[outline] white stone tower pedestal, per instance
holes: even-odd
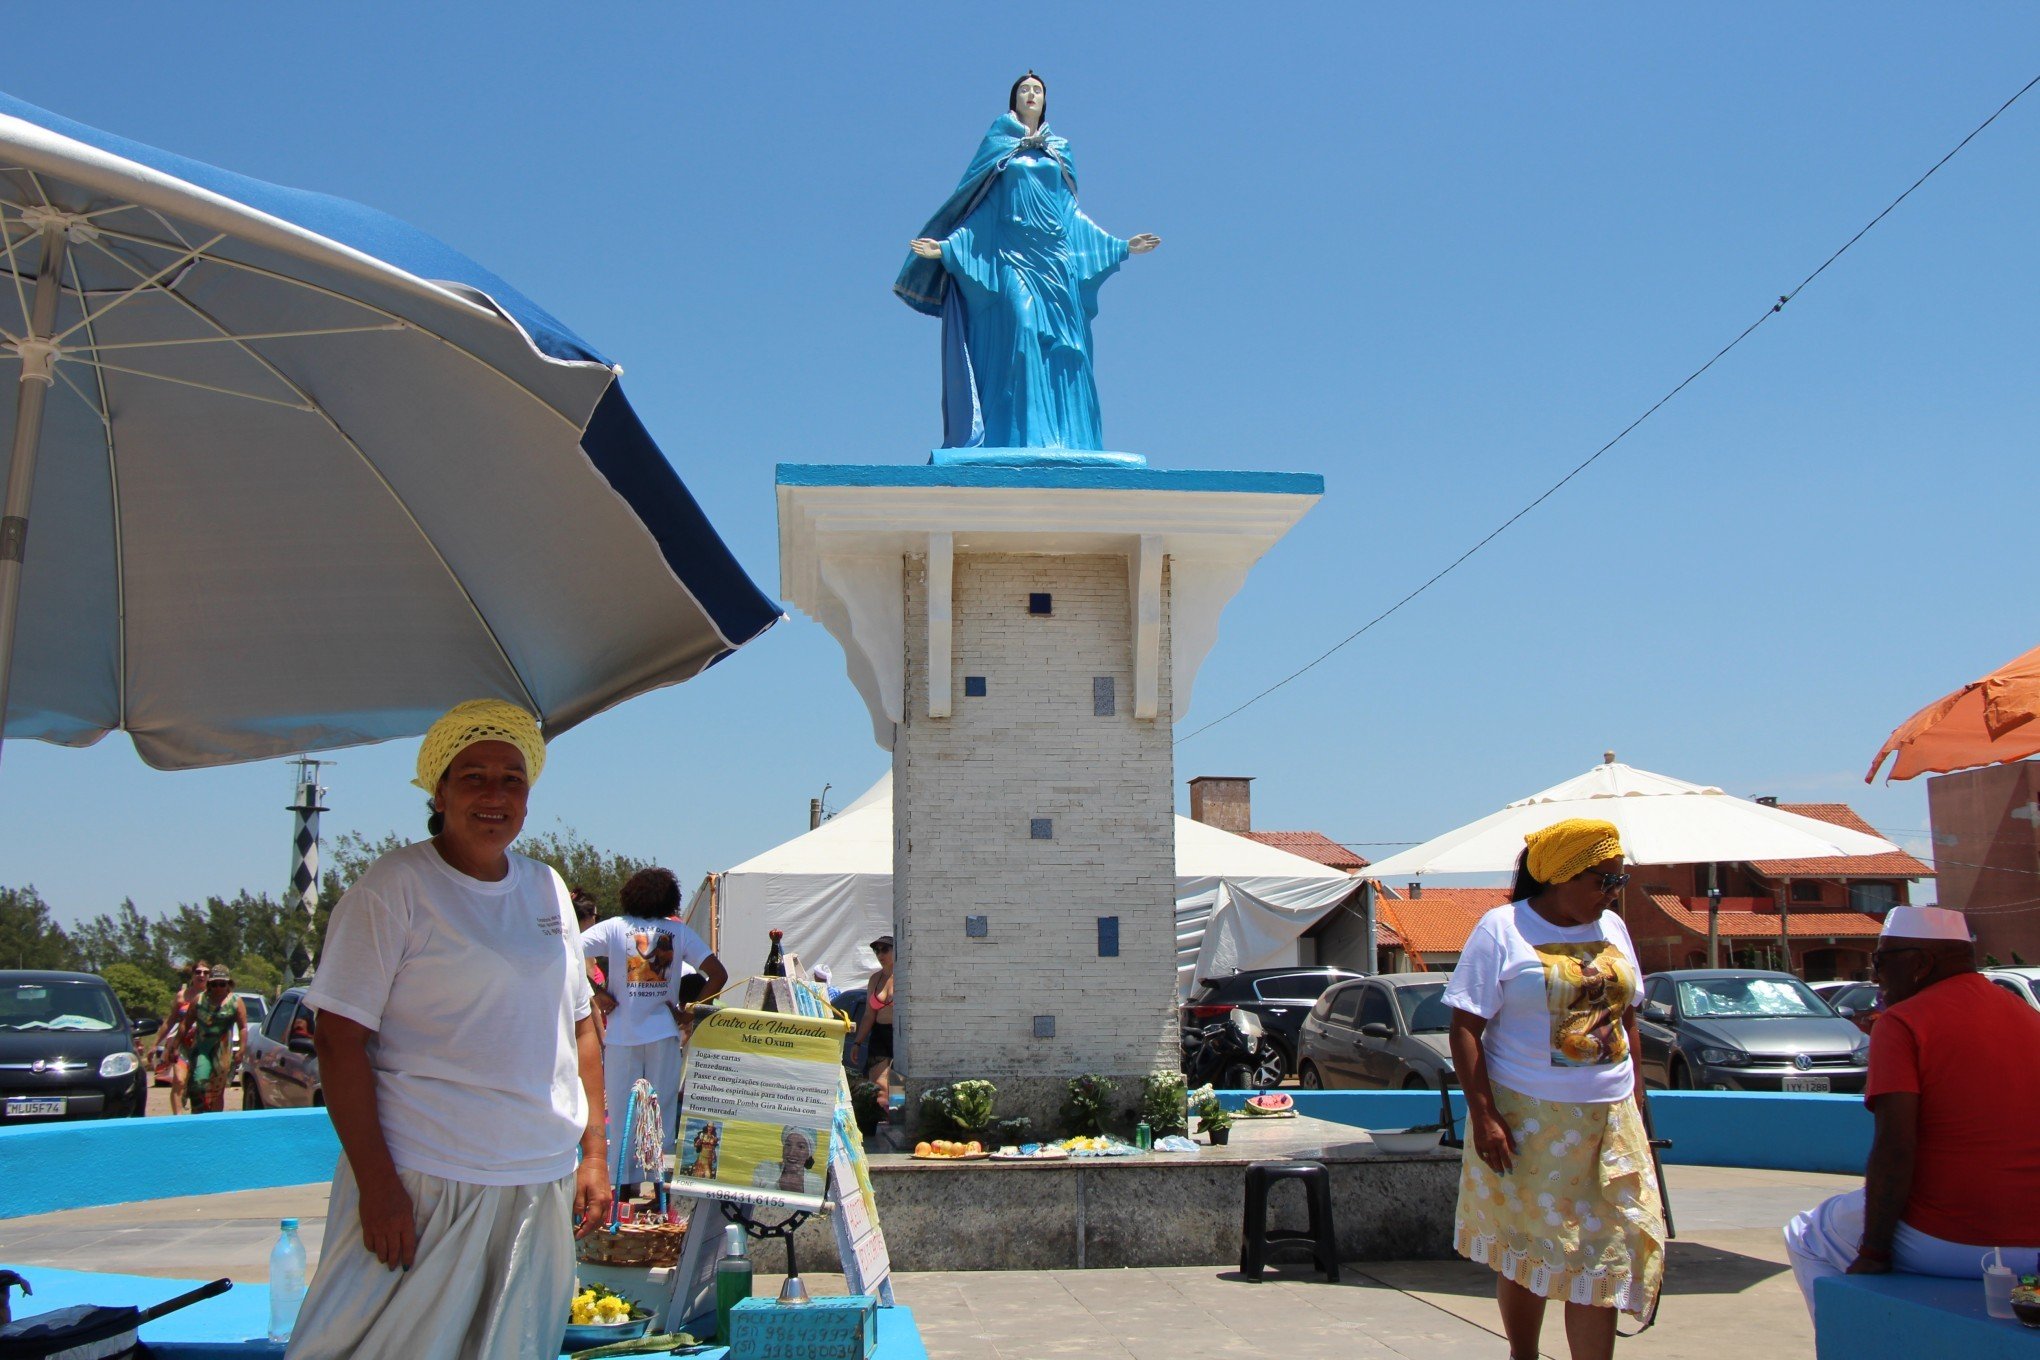
[[[1252,566],[1322,495],[1322,478],[1304,474],[1162,471],[1143,467],[1058,464],[1019,456],[1014,465],[779,466],[782,595],[830,630],[871,713],[876,740],[894,753],[896,1049],[913,1108],[927,1087],[980,1076],[998,1083],[1000,1114],[1028,1113],[1040,1131],[1051,1127],[1071,1076],[1109,1075],[1129,1104],[1147,1072],[1178,1067],[1172,731],[1225,608]]]

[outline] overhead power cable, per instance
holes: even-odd
[[[1738,334],[1584,460],[1418,586],[1300,668],[1272,684],[1225,713],[1176,740],[1177,746],[1223,723],[1302,676],[1418,598],[1585,471],[1780,311],[1965,147],[2040,82],[2037,74],[1821,263]]]

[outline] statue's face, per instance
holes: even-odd
[[[1045,101],[1045,88],[1042,82],[1030,76],[1021,82],[1015,95],[1015,106],[1021,114],[1031,117],[1038,117]]]

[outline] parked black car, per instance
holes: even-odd
[[[1438,972],[1381,975],[1338,984],[1325,992],[1302,1023],[1298,1056],[1299,1084],[1310,1089],[1440,1089],[1447,1083],[1457,1084],[1448,1043],[1452,1011],[1442,1000],[1448,976]]]
[[[105,980],[78,972],[0,969],[0,1128],[68,1119],[137,1116],[146,1114],[147,1081],[134,1052],[137,1033],[152,1032],[158,1021],[132,1021]]]
[[[241,1077],[244,1109],[314,1107],[324,1104],[314,1043],[317,1021],[316,1012],[304,1004],[305,987],[286,989],[260,1028],[250,1027],[249,1053],[244,1056]]]
[[[1781,972],[1700,969],[1671,971],[1646,977],[1639,1017],[1642,1069],[1647,1083],[1681,1089],[1861,1093],[1866,1081],[1869,1037],[1839,1015],[1796,976]]]
[[[1285,1074],[1295,1074],[1301,1023],[1323,992],[1334,984],[1361,976],[1350,971],[1327,967],[1294,967],[1247,970],[1222,978],[1205,978],[1181,1010],[1181,1027],[1185,1036],[1200,1033],[1209,1025],[1224,1018],[1236,1006],[1257,1012],[1269,1037],[1281,1052]]]

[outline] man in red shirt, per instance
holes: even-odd
[[[2020,1248],[2023,1259],[2040,1241],[2040,1013],[1977,974],[1971,937],[1961,913],[1937,908],[1895,907],[1889,912],[1872,962],[1885,1006],[1872,1032],[1866,1100],[1876,1122],[1863,1188],[1832,1198],[1789,1222],[1784,1234],[1796,1279],[1812,1312],[1815,1279],[1840,1273],[1912,1273],[1980,1280],[1980,1257],[1992,1248]]]

